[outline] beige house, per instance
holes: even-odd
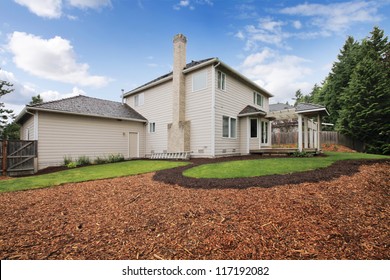
[[[210,157],[249,154],[250,150],[270,146],[270,126],[267,117],[269,98],[273,96],[268,92],[250,80],[233,69],[217,58],[211,58],[199,61],[193,61],[186,64],[186,37],[179,33],[173,40],[174,45],[173,72],[160,77],[123,95],[124,101],[148,120],[146,139],[145,155],[150,156],[155,153],[190,152],[192,157]]]
[[[65,156],[76,158],[85,155],[92,159],[109,154],[120,153],[129,158],[138,157],[151,157],[157,154],[165,154],[187,152],[193,157],[213,157],[248,154],[253,150],[271,146],[271,128],[268,113],[271,94],[217,58],[212,58],[186,63],[186,38],[181,34],[174,36],[173,45],[174,52],[173,63],[173,71],[139,87],[123,94],[123,102],[116,102],[81,96],[26,107],[16,120],[21,124],[21,139],[38,140],[38,169],[53,165],[62,164]]]

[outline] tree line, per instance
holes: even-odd
[[[385,154],[390,154],[390,44],[387,37],[379,27],[374,27],[369,36],[360,41],[356,41],[352,36],[348,37],[329,73],[321,85],[315,85],[310,93],[304,96],[299,89],[295,95],[297,102],[314,103],[324,105],[331,115],[324,120],[334,124],[334,129],[354,139],[362,141],[365,145],[365,152]]]

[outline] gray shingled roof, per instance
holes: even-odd
[[[266,115],[266,112],[262,110],[256,108],[250,105],[247,105],[238,115],[238,116],[253,115],[257,114]]]
[[[133,92],[137,91],[137,90],[147,86],[163,79],[169,77],[173,75],[173,73],[172,71],[159,77],[150,81],[150,82],[144,84],[126,93],[125,96],[127,96],[131,94]],[[206,59],[205,59],[197,61],[193,61],[193,60],[189,63],[187,63],[183,70],[192,68],[193,67],[203,63],[211,60],[216,58],[208,58]]]
[[[271,112],[276,111],[280,111],[290,109],[294,109],[294,106],[286,104],[281,103],[277,103],[275,104],[269,104],[269,111]]]
[[[324,115],[329,115],[328,111],[327,111],[326,107],[318,104],[306,103],[297,103],[295,111],[298,113],[320,113]]]
[[[46,110],[77,114],[94,116],[110,118],[125,119],[133,119],[143,121],[147,121],[144,117],[129,106],[120,102],[116,102],[107,100],[99,99],[81,95],[77,96],[54,101],[42,103],[37,105],[28,105],[26,109]]]

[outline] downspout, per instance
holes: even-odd
[[[215,103],[216,105],[215,96],[216,96],[215,89],[215,76],[216,66],[217,68],[220,64],[220,62],[219,62],[215,65],[213,65],[211,81],[212,85],[211,90],[211,133],[211,156],[214,157],[215,157]]]

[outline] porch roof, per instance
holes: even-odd
[[[298,103],[296,107],[295,111],[297,114],[301,114],[307,116],[313,116],[318,115],[325,116],[329,116],[329,112],[327,111],[326,107],[321,105],[309,103]]]
[[[267,114],[266,112],[260,109],[254,107],[250,105],[247,105],[238,115],[238,117],[253,116],[258,116],[256,115],[265,116]]]

